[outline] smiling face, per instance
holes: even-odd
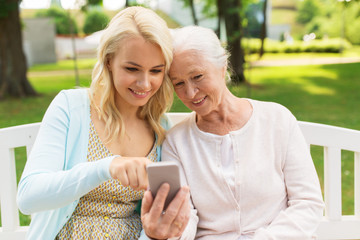
[[[124,39],[121,43],[121,45],[113,57],[109,60],[108,65],[116,91],[115,98],[116,105],[120,109],[124,107],[133,107],[137,108],[146,104],[149,100],[156,92],[160,87],[164,78],[165,66],[165,61],[163,55],[159,46],[146,41],[141,36]]]
[[[182,102],[190,109],[194,111],[201,116],[204,116],[212,112],[217,110],[221,102],[224,91],[226,87],[224,78],[225,74],[225,68],[219,68],[215,66],[198,53],[190,50],[179,53],[175,53],[173,61],[170,70],[170,77],[176,93]]]

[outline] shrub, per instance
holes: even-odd
[[[90,34],[96,32],[105,28],[109,22],[109,18],[104,12],[96,11],[91,11],[86,15],[83,31],[86,34]]]
[[[288,53],[311,52],[317,52],[338,53],[343,49],[347,49],[351,47],[351,43],[345,40],[342,40],[338,38],[332,39],[324,39],[320,40],[320,39],[311,40],[310,42],[306,42],[298,40],[294,40],[292,44],[287,43],[268,39],[265,40],[265,44],[264,48],[265,52],[272,53],[282,53],[280,52]],[[245,50],[249,53],[254,53],[259,52],[260,46],[260,39],[244,39],[242,43]]]
[[[51,8],[38,11],[35,15],[37,17],[52,17],[54,20],[57,34],[71,34],[70,27],[70,23],[71,23],[73,27],[73,31],[72,32],[76,34],[78,33],[78,27],[74,19],[69,17],[69,16],[66,11],[60,8],[56,7]]]

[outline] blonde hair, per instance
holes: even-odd
[[[95,108],[98,113],[99,117],[105,121],[106,142],[111,141],[119,134],[124,135],[125,131],[123,119],[115,104],[115,89],[110,72],[107,66],[108,61],[114,56],[122,41],[129,39],[135,36],[140,36],[149,42],[159,46],[165,60],[165,70],[164,79],[158,91],[149,100],[144,106],[140,107],[139,117],[148,121],[151,127],[157,135],[157,144],[161,144],[165,137],[165,130],[160,124],[162,115],[170,108],[173,100],[173,91],[171,82],[168,76],[168,73],[173,56],[172,51],[172,39],[165,21],[159,17],[156,13],[149,9],[141,7],[129,7],[119,12],[110,22],[106,29],[104,29],[98,48],[98,60],[92,72],[92,82],[90,86],[90,97],[91,105]],[[100,102],[99,106],[96,105],[94,99],[95,95],[99,98]]]

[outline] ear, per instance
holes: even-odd
[[[112,71],[111,66],[111,59],[109,58],[107,58],[106,62],[106,66],[110,72]]]
[[[227,65],[225,65],[222,70],[222,78],[225,79],[227,72]]]

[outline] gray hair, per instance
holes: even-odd
[[[173,50],[174,54],[182,52],[189,50],[196,51],[202,55],[207,60],[219,68],[228,67],[228,61],[229,53],[223,48],[219,39],[213,30],[204,27],[198,26],[186,26],[181,28],[170,30],[173,37]]]

